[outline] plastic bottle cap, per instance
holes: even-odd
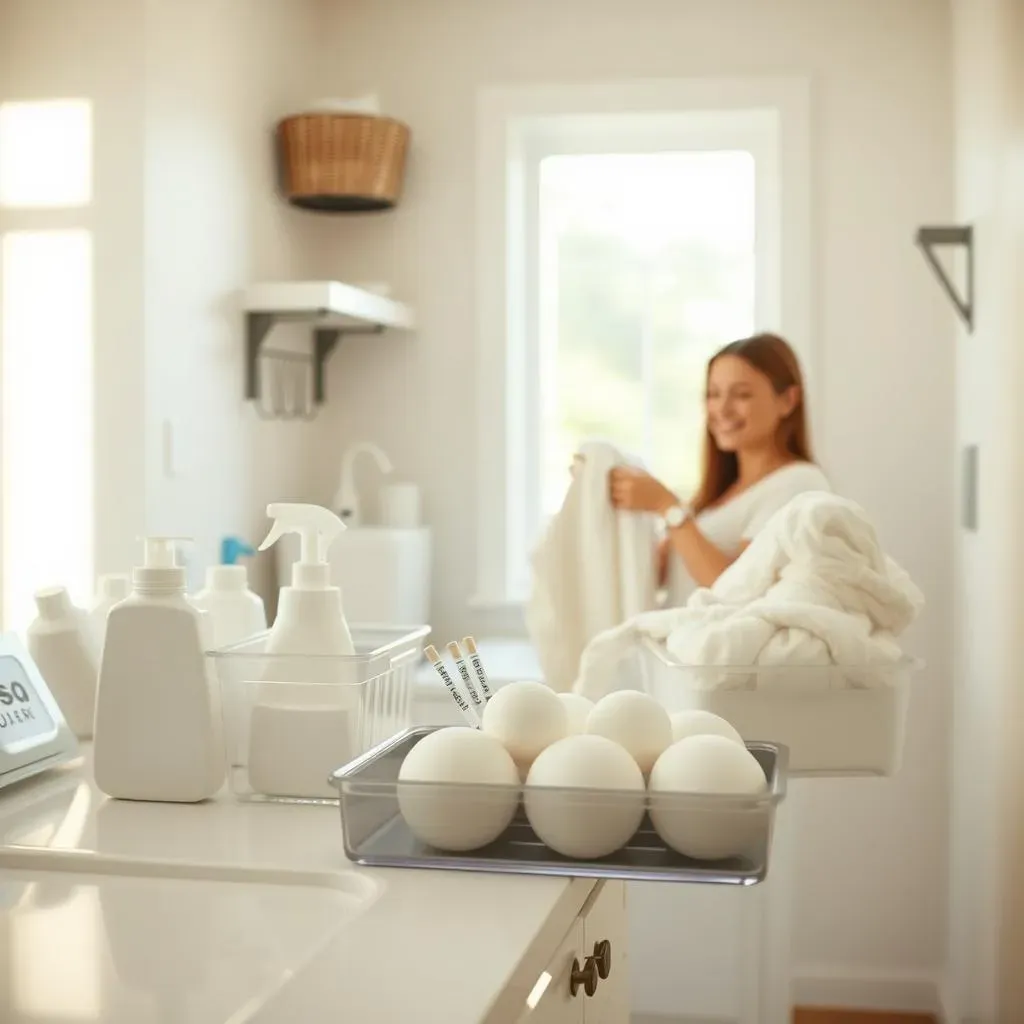
[[[51,587],[38,590],[34,596],[40,618],[52,621],[67,616],[72,610],[70,598],[66,589],[62,587]]]
[[[176,543],[189,539],[178,537],[146,537],[144,543],[144,565],[133,568],[132,579],[134,588],[138,591],[146,593],[176,593],[185,591],[187,582],[186,569],[175,562]]]
[[[207,589],[221,591],[244,591],[247,586],[247,573],[245,567],[241,565],[228,564],[209,566],[206,571],[205,580]]]

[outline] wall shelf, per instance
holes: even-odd
[[[973,332],[974,322],[974,261],[973,228],[969,225],[919,227],[914,241],[922,252],[946,294],[953,303],[969,332]],[[960,294],[936,255],[935,249],[940,246],[950,246],[962,248],[966,254],[965,285],[964,294]]]
[[[324,368],[328,357],[343,337],[352,334],[376,334],[390,328],[408,330],[414,326],[413,312],[408,306],[380,294],[335,281],[301,281],[297,282],[270,282],[251,285],[244,293],[243,303],[246,330],[245,395],[250,401],[261,398],[260,357],[269,353],[263,345],[272,330],[279,323],[306,323],[312,329],[313,347],[309,360],[312,370],[312,401],[319,406],[325,399]]]

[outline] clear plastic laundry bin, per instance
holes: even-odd
[[[893,666],[692,666],[676,662],[663,643],[645,638],[640,649],[642,687],[670,712],[699,708],[726,718],[747,740],[782,744],[789,748],[789,776],[893,775],[901,768],[911,678],[923,663],[908,656]]]
[[[350,628],[357,653],[350,656],[292,656],[266,653],[269,630],[243,642],[210,652],[219,683],[230,788],[241,799],[295,802],[336,802],[338,794],[327,782],[336,765],[353,759],[411,725],[416,669],[429,626],[403,627],[355,625]]]

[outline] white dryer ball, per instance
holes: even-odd
[[[693,735],[719,735],[743,745],[744,741],[741,735],[726,719],[705,710],[692,709],[676,712],[670,716],[674,743]]]
[[[526,770],[541,751],[568,734],[568,711],[556,692],[542,683],[524,680],[500,687],[486,705],[482,720],[482,732],[500,741],[520,768]]]
[[[493,842],[510,824],[518,808],[520,788],[519,773],[511,757],[500,742],[476,729],[467,727],[447,727],[427,734],[407,753],[399,770],[397,793],[400,811],[410,830],[420,841],[440,849],[452,851],[474,850]],[[471,784],[509,787],[505,789],[476,790]]]
[[[584,733],[588,716],[594,707],[594,703],[587,698],[572,692],[563,692],[558,694],[560,700],[565,704],[568,714],[568,731],[570,735],[576,735]]]
[[[586,728],[588,734],[599,735],[618,743],[631,754],[644,774],[649,773],[658,757],[672,743],[672,728],[668,712],[653,698],[639,691],[627,690],[610,693],[598,701],[588,718]]]
[[[561,855],[578,859],[593,859],[607,856],[624,846],[636,832],[644,815],[646,799],[643,777],[634,759],[625,749],[604,737],[593,735],[577,735],[565,738],[551,745],[538,756],[531,767],[524,792],[524,806],[529,823],[542,842]],[[612,790],[618,792],[601,794],[565,792],[569,789]]]
[[[742,854],[768,826],[769,807],[756,802],[725,800],[715,806],[706,801],[687,799],[692,794],[740,797],[758,797],[767,790],[767,781],[761,765],[745,747],[724,736],[704,734],[687,737],[669,747],[656,762],[649,778],[649,803],[651,820],[658,834],[667,845],[685,856],[701,860],[717,860]]]

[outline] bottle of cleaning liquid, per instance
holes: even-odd
[[[26,645],[72,732],[81,740],[92,737],[97,688],[97,656],[86,613],[73,604],[65,587],[54,587],[41,590],[34,595],[38,614],[26,632]]]
[[[221,547],[221,565],[207,567],[204,588],[192,598],[194,604],[211,614],[213,626],[213,646],[219,649],[248,639],[268,628],[263,600],[249,588],[246,567],[234,563],[237,556],[255,554],[254,550],[233,538],[226,538]]]
[[[110,611],[99,675],[95,723],[94,768],[96,784],[108,796],[125,799],[195,803],[213,797],[226,779],[218,694],[208,668],[205,652],[211,645],[209,616],[186,598],[186,572],[175,560],[175,538],[147,538],[144,564],[132,570],[133,593]]]
[[[97,658],[101,656],[106,634],[107,618],[112,607],[128,596],[131,591],[130,575],[123,573],[101,575],[98,582],[97,594],[88,616],[90,629],[96,650]]]
[[[263,677],[252,711],[249,733],[249,783],[255,791],[272,796],[311,799],[337,796],[326,781],[330,772],[350,758],[353,738],[358,730],[359,695],[351,663],[345,664],[356,652],[344,614],[340,589],[331,585],[327,555],[330,545],[346,526],[331,510],[315,505],[279,503],[268,505],[267,514],[276,521],[260,550],[268,548],[286,533],[298,533],[301,542],[300,559],[292,566],[292,584],[281,588],[277,617],[267,639]]]

